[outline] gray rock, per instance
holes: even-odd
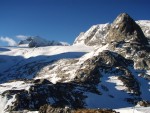
[[[114,21],[108,33],[107,38],[107,42],[109,42],[109,43],[114,41],[119,42],[129,40],[135,41],[135,42],[143,44],[148,44],[147,39],[144,35],[144,34],[139,26],[140,25],[137,25],[135,21],[127,14],[125,13],[123,13],[119,15]]]

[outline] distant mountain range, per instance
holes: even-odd
[[[27,37],[25,40],[21,40],[18,44],[19,46],[24,47],[37,47],[52,46],[57,46],[55,45],[62,46],[66,46],[70,45],[66,42],[62,42],[52,41],[48,41],[38,36],[31,36]]]

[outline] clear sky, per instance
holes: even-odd
[[[18,35],[33,36],[37,35],[42,37],[48,40],[65,41],[71,43],[73,42],[80,32],[86,31],[90,27],[95,24],[107,23],[107,22],[111,23],[116,17],[119,13],[125,12],[127,13],[136,20],[150,20],[150,0],[0,0],[0,36],[1,40],[0,41],[0,45],[5,45],[7,44],[3,42],[6,38],[11,38],[16,41],[18,41],[19,40],[15,37]]]

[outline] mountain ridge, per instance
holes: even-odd
[[[139,21],[135,21],[141,28],[144,33],[144,34],[149,40],[150,34],[150,29],[149,31],[150,27],[150,23],[149,25],[150,21],[150,20],[137,20]],[[112,24],[107,23],[105,24],[98,24],[93,26],[97,26],[98,28],[99,25],[105,28],[105,26],[109,25],[108,26],[108,27],[105,31],[105,29],[100,30],[102,29],[99,29],[99,34],[101,31],[104,36],[103,37],[106,37],[106,35],[111,25]],[[84,38],[88,37],[89,36],[84,36],[84,32],[80,32],[82,33],[81,37],[79,34],[79,37],[76,38],[73,44],[80,44],[80,39],[81,41],[80,37],[84,39]],[[100,42],[98,40],[101,40],[105,45],[105,40],[103,39],[101,39],[101,36],[97,36],[97,37],[99,39],[94,41],[96,42]],[[90,47],[90,44],[87,44],[83,41],[85,40],[83,40],[81,44],[89,45]],[[88,30],[92,32],[92,27]],[[96,37],[95,35],[93,38]],[[88,35],[90,35],[89,33]],[[98,45],[97,43],[96,45]]]
[[[114,32],[113,25],[107,24],[93,26],[87,32],[83,33],[77,38],[72,46],[53,46],[33,48],[3,48],[0,57],[0,65],[2,68],[0,71],[0,100],[3,102],[0,105],[0,112],[8,112],[15,111],[22,112],[23,110],[45,112],[43,113],[56,112],[72,113],[67,109],[98,108],[104,108],[115,109],[127,107],[140,106],[150,106],[149,100],[150,90],[150,55],[148,39],[142,40],[143,35],[133,32],[141,28],[137,27],[130,31],[127,26],[123,27],[128,21],[124,23],[120,20],[117,29],[119,29],[120,33],[119,35],[114,35],[111,37],[106,37]],[[131,17],[129,18],[127,14],[121,14],[122,19],[127,17],[134,24],[128,27],[136,26]],[[110,40],[108,44],[106,38],[114,38],[115,40]],[[119,36],[124,36],[118,41]],[[114,21],[114,25],[116,26],[116,21]],[[129,40],[132,38],[137,40]],[[112,113],[116,111],[109,111]],[[145,24],[143,28],[145,29]]]
[[[46,40],[38,36],[28,36],[30,37],[26,37],[26,39],[22,40],[18,43],[18,46],[23,47],[31,47],[29,48],[33,47],[37,47],[52,46],[67,46],[71,45],[66,42],[64,42],[50,41]]]

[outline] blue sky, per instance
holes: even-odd
[[[85,31],[90,27],[95,24],[105,23],[110,22],[110,23],[115,19],[117,15],[123,12],[127,13],[136,20],[150,20],[150,10],[149,3],[150,5],[150,0],[0,0],[0,37],[4,39],[5,38],[11,38],[16,41],[20,41],[15,37],[18,35],[33,36],[37,35],[49,40],[65,41],[71,43],[72,43],[79,33]],[[6,45],[6,41],[5,44],[1,39],[0,41],[0,45]]]

